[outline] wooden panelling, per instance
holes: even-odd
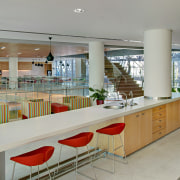
[[[166,133],[166,105],[161,105],[163,106],[159,106],[152,109],[152,134],[153,132],[152,137],[153,142],[155,140],[156,140],[161,137],[165,135]]]
[[[168,133],[180,127],[180,101],[174,101],[176,102],[168,103],[167,106],[167,133]]]
[[[163,119],[157,120],[152,122],[152,132],[154,133],[162,129],[166,128],[166,120],[164,117]]]
[[[32,63],[30,62],[18,62],[18,70],[32,70]],[[0,62],[0,70],[9,70],[9,62]]]
[[[166,105],[160,105],[162,106],[158,106],[152,109],[152,112],[153,114],[157,112],[164,111],[166,109]]]
[[[152,138],[153,142],[154,141],[160,138],[165,135],[166,135],[166,129],[165,128],[158,131],[155,133],[153,133]]]
[[[152,110],[150,109],[148,110],[142,111],[138,113],[135,113],[131,115],[125,116],[125,122],[127,129],[125,130],[124,141],[125,146],[126,154],[129,154],[143,147],[148,144],[152,141]]]
[[[32,70],[32,63],[30,62],[18,62],[18,70]]]
[[[45,68],[44,69],[44,74],[47,75],[47,70],[52,70],[52,64],[44,64]]]
[[[9,70],[9,62],[0,62],[0,70]]]

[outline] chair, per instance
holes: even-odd
[[[109,137],[112,136],[113,138],[112,137],[113,145],[113,169],[112,171],[106,170],[102,168],[95,166],[93,166],[99,169],[104,170],[111,173],[115,173],[115,154],[114,154],[117,149],[123,148],[123,155],[127,163],[126,154],[124,148],[123,142],[120,134],[122,134],[120,133],[124,130],[125,126],[125,123],[114,123],[116,124],[112,124],[100,129],[96,130],[97,134],[97,139],[96,148],[97,150],[99,138],[99,134],[108,135],[108,152],[109,150]],[[114,145],[115,144],[114,141],[114,137],[115,135],[119,135],[121,144],[120,146],[115,148]]]
[[[75,174],[76,174],[75,178],[77,179],[77,174],[79,174],[86,177],[87,178],[92,179],[92,178],[84,174],[77,171],[78,165],[78,148],[81,147],[82,147],[86,146],[88,153],[89,159],[90,157],[89,150],[87,144],[89,144],[93,137],[93,133],[91,132],[84,132],[63,140],[59,140],[58,142],[61,146],[60,147],[59,159],[58,164],[58,170],[60,165],[60,160],[62,148],[63,144],[64,145],[75,148],[76,152],[75,170]],[[92,157],[91,159],[91,167],[92,165]],[[95,174],[95,178],[96,180],[96,176]]]
[[[54,147],[50,146],[44,146],[42,147],[37,149],[20,155],[13,157],[12,157],[9,159],[15,162],[14,165],[13,169],[12,180],[13,180],[15,171],[15,167],[16,163],[19,163],[23,165],[30,166],[30,178],[31,180],[32,172],[32,166],[38,166],[38,178],[39,176],[39,165],[46,163],[46,164],[50,179],[51,179],[51,177],[47,162],[51,157],[54,151]]]

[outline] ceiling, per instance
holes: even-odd
[[[180,4],[179,0],[123,0],[90,0],[92,1],[78,0],[74,1],[70,0],[33,0],[29,1],[19,0],[2,0],[0,8],[0,34],[1,42],[7,43],[7,38],[11,44],[11,40],[22,41],[20,40],[26,41],[25,44],[32,44],[29,48],[35,48],[36,44],[41,44],[44,51],[48,51],[48,36],[52,34],[54,45],[60,48],[53,47],[56,55],[64,55],[70,51],[68,55],[75,52],[87,51],[89,41],[102,41],[105,45],[118,46],[134,46],[143,47],[143,42],[133,42],[136,41],[143,41],[144,31],[150,29],[170,29],[173,31],[172,36],[173,47],[180,49],[180,12],[179,10]],[[81,8],[85,10],[85,12],[80,14],[73,13],[75,8]],[[22,42],[19,48],[15,47],[20,51],[23,47],[26,49],[24,53],[29,51]],[[13,50],[14,45],[9,44],[13,48],[7,51],[13,51],[17,55],[17,51]],[[7,55],[4,48],[3,54],[0,50],[0,56],[2,54]],[[79,43],[77,46],[72,46],[71,43]],[[59,43],[67,43],[71,44],[67,44],[56,45]],[[63,50],[67,48],[71,50]],[[31,50],[33,55],[35,53]],[[42,45],[43,43],[47,45]]]

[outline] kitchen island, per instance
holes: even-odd
[[[179,114],[180,100],[180,94],[173,94],[173,98],[165,100],[155,100],[145,99],[142,97],[133,99],[139,104],[135,106],[128,106],[118,110],[111,109],[107,109],[103,108],[104,105],[95,106],[76,110],[33,118],[26,120],[22,120],[14,122],[3,124],[0,125],[0,173],[2,180],[6,180],[5,152],[10,149],[21,146],[44,139],[58,135],[62,135],[77,130],[87,127],[94,131],[99,127],[114,122],[125,122],[126,126],[123,137],[126,151],[127,155],[139,149],[159,138],[176,129],[180,127],[180,118]],[[158,113],[163,115],[163,119],[158,119]],[[111,105],[116,105],[120,102],[110,102]],[[163,122],[159,127],[155,124],[159,122],[157,121]],[[121,151],[117,154],[121,155]],[[94,142],[96,138],[95,136]]]

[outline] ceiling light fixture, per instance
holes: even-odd
[[[23,53],[19,52],[17,54],[19,55]]]
[[[51,52],[51,41],[52,37],[49,37],[50,43],[50,51],[48,56],[47,57],[48,62],[49,61],[53,61],[54,59],[54,57]]]
[[[41,49],[40,48],[36,48],[33,50],[37,51]]]
[[[80,13],[79,14],[84,12],[86,10],[79,8],[78,8],[74,9],[75,14],[76,13]]]
[[[7,47],[3,46],[0,48],[2,50],[6,48]]]
[[[141,41],[133,40],[129,40],[129,42],[140,43],[144,43]]]

